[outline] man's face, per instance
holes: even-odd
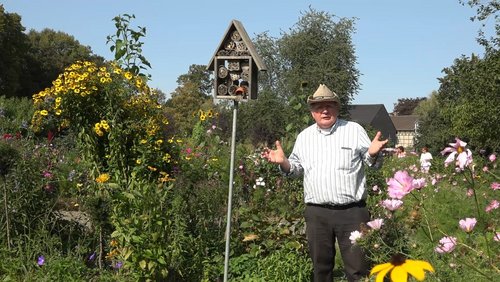
[[[311,104],[310,108],[311,112],[313,118],[320,128],[330,128],[336,121],[339,112],[339,108],[338,103],[332,102],[320,102]]]

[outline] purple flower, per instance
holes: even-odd
[[[124,264],[120,261],[116,262],[113,266],[114,269],[120,269],[123,265]]]
[[[441,254],[446,253],[448,253],[452,252],[455,248],[457,243],[457,239],[454,237],[442,237],[444,238],[440,239],[439,244],[435,249],[435,251]]]
[[[45,259],[43,255],[42,255],[38,257],[37,261],[37,265],[40,266],[44,265],[45,263]]]

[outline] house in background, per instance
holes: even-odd
[[[401,146],[408,148],[414,148],[414,141],[416,134],[418,122],[418,116],[414,115],[402,115],[400,116],[392,116],[390,117],[397,131],[397,140],[396,147]]]
[[[362,125],[369,125],[375,129],[382,132],[383,138],[387,138],[391,141],[395,143],[397,142],[397,131],[384,105],[382,104],[367,104],[365,105],[351,105],[349,109],[350,120],[354,121]]]

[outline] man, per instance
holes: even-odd
[[[349,237],[352,231],[360,230],[360,224],[370,221],[365,201],[367,194],[364,186],[366,181],[363,162],[369,166],[381,166],[381,157],[379,153],[388,140],[380,140],[381,132],[377,133],[374,139],[370,142],[366,132],[359,124],[338,118],[340,104],[338,96],[322,83],[315,93],[308,97],[307,102],[310,106],[311,114],[316,123],[303,130],[297,137],[293,150],[290,156],[286,158],[280,142],[276,140],[276,150],[264,149],[263,156],[270,162],[279,164],[281,171],[287,175],[304,175],[304,198],[306,205],[305,215],[306,225],[306,234],[314,270],[314,281],[332,281],[335,255],[335,243],[337,239],[344,264],[344,270],[349,281],[358,281],[368,274],[369,268],[362,250],[351,243]]]

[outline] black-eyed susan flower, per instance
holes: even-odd
[[[370,276],[376,274],[376,282],[380,282],[384,281],[384,277],[390,272],[391,281],[396,282],[406,282],[408,279],[408,274],[409,274],[419,281],[423,281],[425,278],[425,270],[432,272],[434,272],[433,268],[428,262],[420,260],[410,260],[399,254],[392,256],[391,262],[380,264],[373,267],[370,273]]]

